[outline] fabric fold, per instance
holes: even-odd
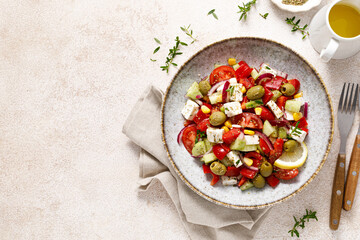
[[[171,165],[162,142],[160,122],[161,120],[160,114],[163,94],[162,91],[153,86],[149,86],[141,96],[133,108],[126,121],[123,127],[123,133],[136,144],[141,148],[139,162],[139,179],[140,191],[146,191],[154,184],[160,182],[169,195],[177,210],[180,218],[187,232],[192,239],[245,239],[253,237],[255,233],[262,221],[263,217],[267,215],[269,208],[257,210],[239,210],[227,208],[210,202],[198,195],[185,185],[177,175]]]

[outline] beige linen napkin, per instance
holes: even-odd
[[[174,203],[185,228],[192,239],[248,239],[253,237],[265,216],[268,212],[269,208],[258,210],[236,210],[217,205],[206,200],[196,194],[184,184],[174,171],[170,163],[162,141],[160,125],[160,116],[163,92],[153,86],[149,86],[140,98],[132,110],[123,127],[123,133],[130,138],[133,142],[141,147],[139,163],[139,182],[141,191],[147,191],[151,185],[159,181],[166,190]]]

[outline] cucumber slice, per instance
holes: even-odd
[[[256,151],[257,149],[258,144],[256,145],[245,145],[244,148],[240,151],[244,152],[247,152]]]
[[[194,156],[198,156],[202,155],[206,153],[206,148],[205,143],[204,141],[201,141],[197,142],[194,146],[192,150],[192,155]]]
[[[241,66],[239,64],[235,64],[234,66],[233,64],[233,68],[235,71]]]
[[[275,131],[277,130],[270,124],[268,120],[267,119],[264,123],[263,128],[263,133],[267,136],[269,136]]]
[[[283,139],[287,138],[287,132],[286,128],[282,127],[280,127],[278,131],[278,137]]]
[[[242,151],[242,149],[246,146],[246,142],[245,139],[241,139],[237,138],[232,144],[231,142],[230,148],[231,150],[235,150]]]
[[[199,84],[196,82],[194,82],[188,90],[186,96],[194,100],[199,99],[197,98],[195,97],[197,96],[201,96],[200,98],[204,97],[203,96],[201,92],[200,93]]]
[[[275,130],[270,136],[271,137],[277,138],[278,136],[278,126],[274,126]]]
[[[202,161],[206,164],[210,163],[216,160],[217,160],[217,158],[214,153],[210,153],[205,155],[201,158],[201,162]]]
[[[255,80],[259,77],[259,74],[255,69],[254,67],[251,73],[252,78]]]
[[[280,91],[276,90],[272,91],[273,95],[274,94],[271,99],[271,101],[272,99],[275,103],[279,97],[283,95],[282,94]]]
[[[254,186],[253,183],[248,180],[239,188],[243,191],[247,190],[253,187]]]
[[[287,100],[285,104],[285,110],[292,112],[299,112],[302,104],[300,101],[294,100]]]
[[[210,149],[213,145],[212,143],[209,143],[211,142],[207,140],[209,139],[205,138],[204,140],[206,151],[209,151]]]
[[[262,99],[258,99],[256,100],[250,101],[245,104],[246,109],[254,108],[259,106],[263,105],[263,103]]]

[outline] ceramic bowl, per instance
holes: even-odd
[[[329,151],[332,140],[334,124],[332,107],[329,95],[321,78],[314,68],[302,57],[289,48],[273,41],[260,38],[232,38],[211,44],[191,57],[179,70],[168,87],[164,98],[162,109],[162,119],[161,124],[163,139],[171,164],[182,181],[196,193],[210,201],[224,206],[239,209],[256,209],[282,202],[299,192],[312,181],[323,165]],[[203,174],[202,163],[198,159],[192,158],[183,146],[179,146],[177,142],[177,135],[183,127],[184,120],[181,111],[186,101],[184,95],[192,83],[211,73],[214,67],[214,63],[226,63],[229,57],[234,57],[238,60],[244,60],[251,66],[258,67],[261,63],[266,62],[276,69],[288,73],[290,79],[295,78],[300,80],[305,99],[309,105],[308,121],[309,125],[309,134],[306,139],[309,152],[307,161],[300,169],[299,175],[292,180],[282,181],[275,189],[268,186],[262,189],[253,188],[243,192],[237,187],[223,186],[220,181],[214,186],[210,186],[211,176]]]
[[[290,5],[284,4],[283,5],[282,0],[273,0],[271,1],[281,9],[284,10],[291,12],[304,12],[309,10],[317,6],[321,3],[321,0],[308,0],[305,4],[301,5]]]

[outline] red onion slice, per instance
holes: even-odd
[[[203,96],[200,95],[196,95],[196,99],[199,99]]]
[[[255,134],[262,138],[268,146],[270,150],[273,150],[274,149],[272,144],[269,139],[266,135],[258,131],[255,131]]]
[[[305,102],[304,107],[304,114],[303,114],[305,118],[306,120],[308,116],[308,104],[309,103]]]
[[[212,86],[212,87],[209,91],[207,95],[209,96],[213,94],[217,89],[218,88],[223,84],[224,84],[224,82],[220,82],[216,84]]]
[[[181,141],[183,133],[186,128],[192,126],[197,126],[195,124],[191,124],[187,126],[182,129],[181,130],[178,135],[177,137],[177,141],[179,145],[182,145],[182,139]]]
[[[227,99],[229,94],[228,95],[227,89],[229,88],[230,84],[230,82],[228,81],[226,81],[223,88],[222,93],[222,101],[225,102],[226,102]]]
[[[278,120],[269,120],[269,123],[273,126],[285,127],[287,124],[287,120],[285,121],[280,119]]]
[[[265,78],[273,78],[273,74],[271,73],[263,73],[265,74],[261,74],[257,79],[259,81]]]

